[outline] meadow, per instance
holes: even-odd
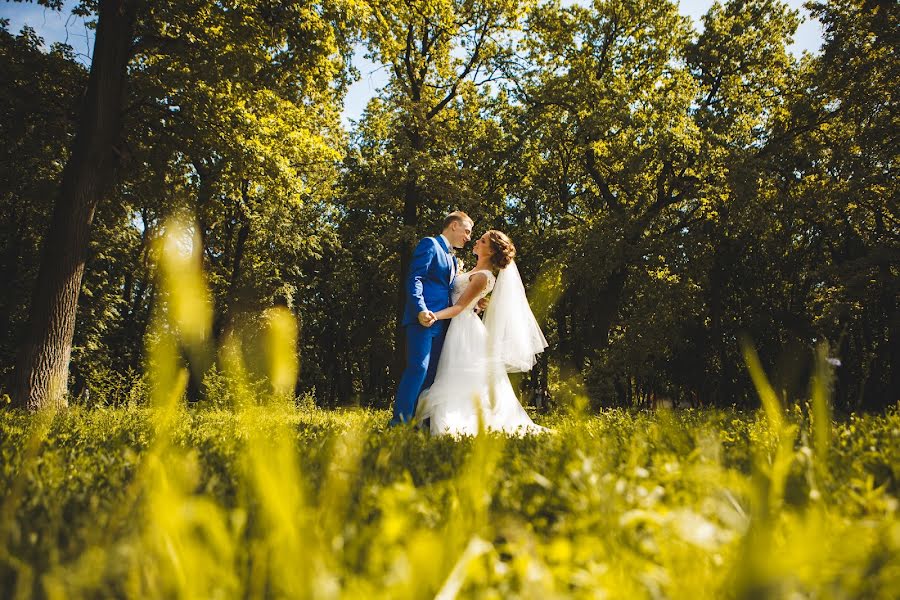
[[[537,418],[555,431],[549,436],[514,438],[488,434],[456,441],[407,428],[387,429],[388,412],[368,410],[325,411],[272,396],[264,405],[247,404],[225,409],[191,408],[178,401],[169,406],[66,410],[53,416],[0,411],[0,583],[5,597],[233,598],[237,597],[530,598],[590,597],[595,598],[890,598],[900,586],[900,524],[897,519],[897,484],[900,465],[900,413],[816,421],[815,404],[759,411],[606,411],[590,416],[570,411]]]

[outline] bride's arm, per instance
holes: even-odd
[[[476,273],[471,276],[468,284],[455,305],[433,313],[437,320],[450,319],[458,315],[485,289],[488,279],[484,273]]]

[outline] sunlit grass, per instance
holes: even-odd
[[[465,596],[563,597],[573,595],[697,597],[775,596],[886,597],[898,580],[896,498],[898,415],[858,418],[834,425],[834,443],[814,489],[808,467],[817,455],[797,437],[777,510],[770,504],[768,483],[753,460],[774,461],[774,452],[753,449],[771,442],[766,421],[727,411],[644,414],[612,410],[590,418],[561,416],[541,421],[558,431],[554,436],[517,439],[493,436],[457,441],[385,428],[386,411],[320,411],[275,405],[233,410],[182,410],[173,423],[166,450],[161,453],[155,423],[157,409],[71,410],[50,420],[37,453],[26,446],[41,424],[20,412],[1,415],[4,489],[20,489],[3,511],[2,587],[27,596],[48,594],[66,597],[104,593],[129,597],[341,596],[420,597],[458,590]],[[785,420],[809,432],[815,426],[791,412]]]

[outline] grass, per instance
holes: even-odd
[[[458,592],[465,597],[890,597],[900,581],[900,527],[896,519],[900,429],[899,415],[854,417],[833,426],[830,450],[822,465],[807,443],[815,427],[799,410],[784,416],[795,430],[781,484],[773,480],[779,445],[762,415],[725,412],[605,412],[593,417],[557,416],[545,420],[557,433],[520,439],[489,436],[455,441],[405,429],[385,429],[388,413],[375,411],[319,411],[275,403],[238,410],[176,410],[167,429],[161,429],[158,409],[70,410],[47,419],[14,412],[0,413],[3,497],[0,548],[2,587],[9,597],[361,597],[418,598]]]

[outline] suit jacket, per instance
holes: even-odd
[[[441,237],[421,239],[414,251],[406,284],[406,302],[402,322],[403,327],[418,322],[418,313],[425,310],[438,311],[450,306],[451,274],[456,270],[456,259],[448,253],[448,249]]]

